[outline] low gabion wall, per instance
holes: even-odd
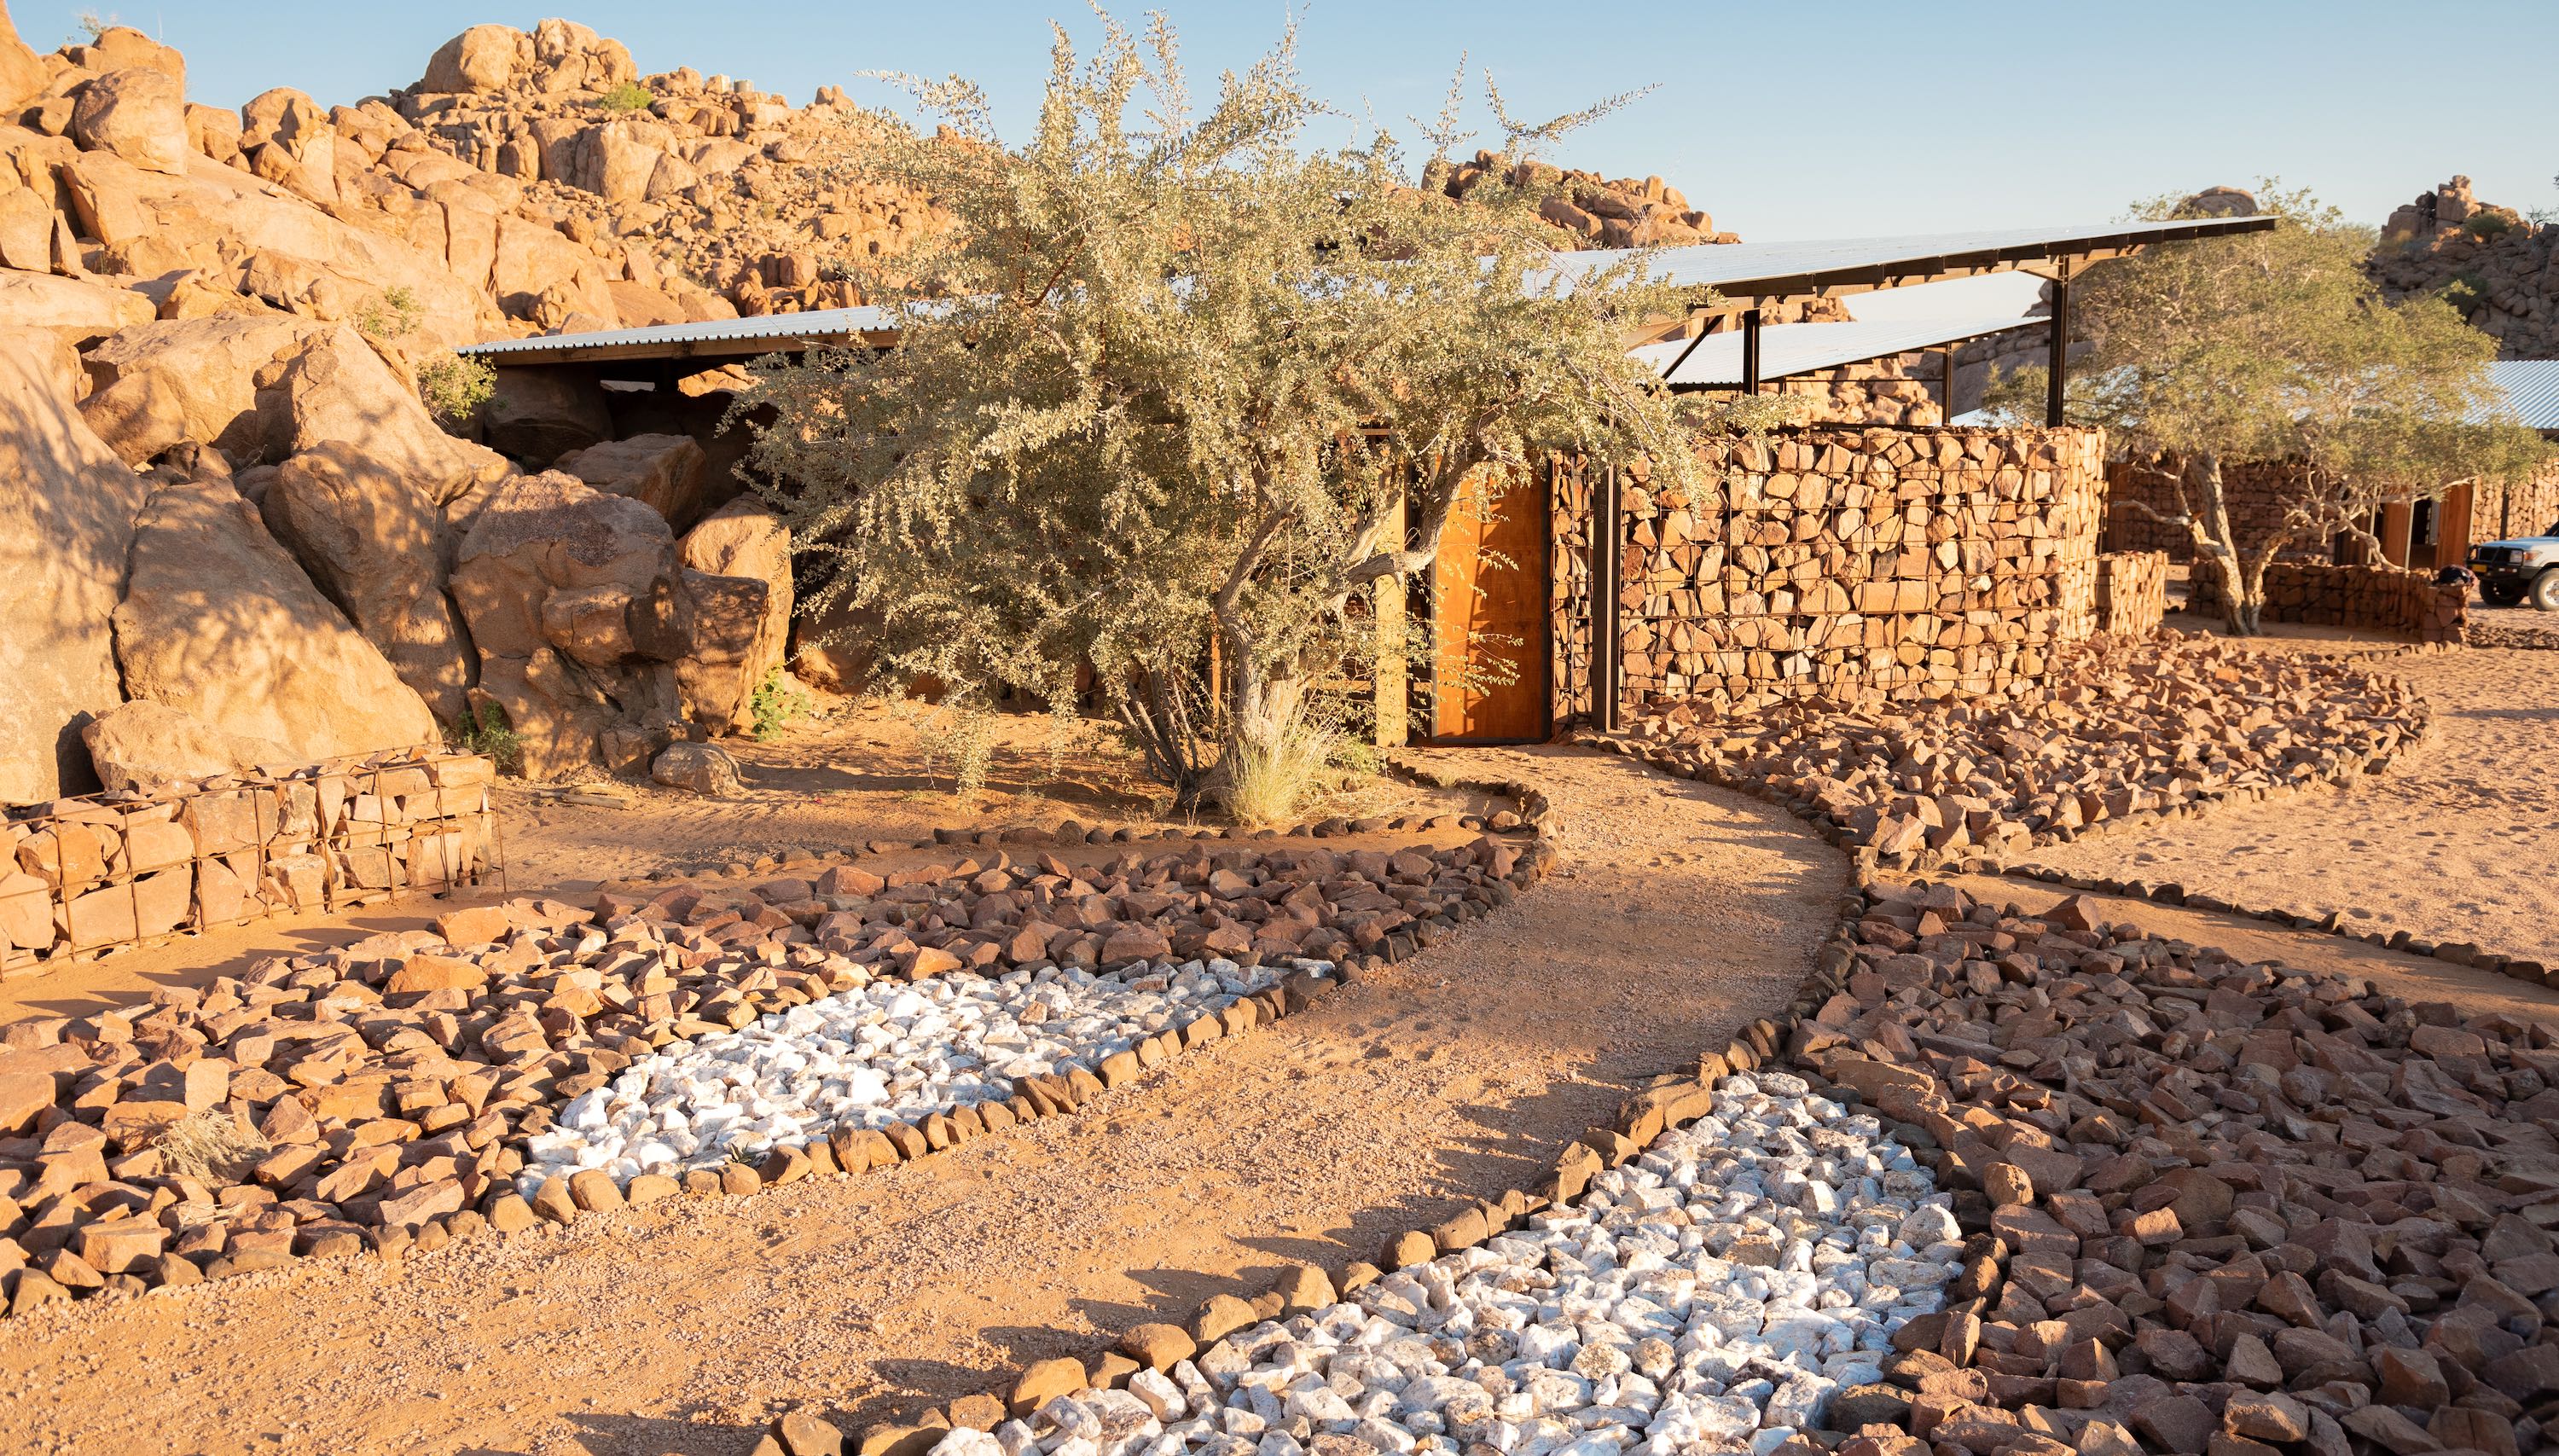
[[[1811,429],[1759,439],[1720,439],[1701,446],[1702,489],[1654,488],[1642,462],[1621,468],[1619,539],[1622,702],[1703,699],[1740,708],[1797,696],[1845,699],[2012,695],[2031,688],[2046,670],[2050,649],[2093,631],[2103,488],[2103,432],[2079,429]],[[1556,519],[1558,718],[1589,711],[1587,624],[1596,471],[1558,475]]]
[[[174,784],[148,794],[125,793],[60,801],[0,823],[0,979],[41,973],[64,961],[177,933],[238,924],[292,911],[334,909],[376,901],[401,891],[478,884],[493,866],[496,828],[489,794],[495,767],[487,758],[419,748],[323,763],[276,774],[241,773]]]
[[[2169,562],[2166,553],[2158,551],[2108,552],[2097,557],[2095,630],[2120,636],[2147,637],[2158,632],[2166,611],[2166,590]]]
[[[2343,566],[2278,561],[2268,567],[2265,580],[2266,601],[2262,621],[2330,626],[2403,634],[2425,643],[2462,642],[2468,611],[2468,587],[2435,585],[2429,573],[2384,566]],[[2194,574],[2188,608],[2200,614],[2222,611],[2218,572],[2202,569]]]

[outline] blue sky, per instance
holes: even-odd
[[[2274,175],[2314,190],[2368,222],[2456,171],[2472,175],[2483,198],[2525,209],[2559,206],[2559,97],[2546,69],[2559,51],[2559,0],[2405,3],[2145,0],[2141,3],[1708,3],[1587,5],[1318,0],[1302,8],[1301,65],[1319,95],[1408,131],[1404,117],[1434,112],[1460,50],[1494,74],[1516,112],[1544,117],[1640,84],[1659,83],[1650,96],[1569,140],[1557,160],[1620,175],[1662,174],[1726,227],[1755,241],[2113,218],[2135,198]],[[1089,40],[1095,28],[1082,0],[863,3],[746,0],[545,5],[516,13],[484,3],[352,4],[339,0],[110,0],[101,7],[186,53],[194,99],[232,106],[270,85],[293,84],[332,104],[414,82],[435,46],[472,23],[525,26],[559,11],[629,45],[644,73],[688,65],[741,77],[802,103],[820,83],[843,83],[859,99],[889,99],[860,70],[960,73],[983,82],[1012,126],[1035,105],[1052,15]],[[1202,90],[1218,69],[1249,63],[1280,30],[1283,5],[1168,3]],[[72,37],[82,5],[21,2],[12,8],[23,36],[41,51]]]

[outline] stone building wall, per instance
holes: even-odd
[[[2045,670],[2052,647],[2095,631],[2103,436],[2093,430],[1811,428],[1756,440],[1710,441],[1700,452],[1706,485],[1695,495],[1651,488],[1640,465],[1621,471],[1621,689],[1624,705],[1692,697],[1742,709],[1784,697],[2004,696],[2030,689]],[[1559,721],[1590,713],[1590,550],[1596,471],[1560,466],[1556,483],[1555,678]]]
[[[495,766],[484,756],[402,751],[273,773],[249,771],[170,784],[154,792],[58,801],[36,812],[0,820],[0,980],[32,975],[105,948],[305,910],[343,909],[406,891],[479,883],[494,865],[495,817],[489,797]]]
[[[2460,517],[2459,500],[2468,500],[2467,528],[2457,554],[2466,560],[2467,547],[2512,535],[2541,533],[2559,520],[2559,462],[2551,463],[2527,481],[2457,488],[2454,496],[2432,507],[2437,522]],[[2159,550],[2178,563],[2193,561],[2193,542],[2184,528],[2160,522],[2134,506],[2137,501],[2164,514],[2176,512],[2176,499],[2171,484],[2130,460],[2108,462],[2108,508],[2103,540],[2107,550]],[[2236,543],[2243,552],[2255,552],[2283,522],[2283,503],[2301,466],[2285,462],[2248,462],[2224,467],[2225,492]],[[2278,558],[2314,564],[2333,561],[2335,552],[2331,542],[2303,536],[2285,545]],[[2411,530],[2404,513],[2400,520],[2380,522],[2376,533],[2396,549]],[[2435,562],[2434,547],[2417,542],[2406,558],[2419,565]]]
[[[2124,637],[2148,637],[2159,629],[2166,611],[2166,588],[2169,563],[2166,554],[2157,551],[2105,552],[2098,557],[2094,630]]]

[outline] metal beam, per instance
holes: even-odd
[[[1592,722],[1599,732],[1616,732],[1619,718],[1617,685],[1621,625],[1620,621],[1618,549],[1621,508],[1617,465],[1601,465],[1592,510],[1590,558],[1592,639],[1589,666]]]
[[[2069,279],[2066,272],[2052,283],[2051,321],[2048,340],[2046,419],[2047,427],[2058,427],[2066,423],[2065,405],[2067,353],[2069,325],[2068,318]]]
[[[1956,412],[1956,348],[1950,343],[1941,350],[1942,365],[1942,379],[1941,424],[1951,424]]]
[[[1745,311],[1741,317],[1742,350],[1742,374],[1741,393],[1752,395],[1759,394],[1761,385],[1761,336],[1762,312],[1756,307]]]

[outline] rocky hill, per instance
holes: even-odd
[[[2477,201],[2469,177],[2459,176],[2393,211],[2371,261],[2372,275],[2391,298],[2442,291],[2466,312],[2472,324],[2499,339],[2501,356],[2510,359],[2559,359],[2559,225],[2535,223],[2510,209]]]

